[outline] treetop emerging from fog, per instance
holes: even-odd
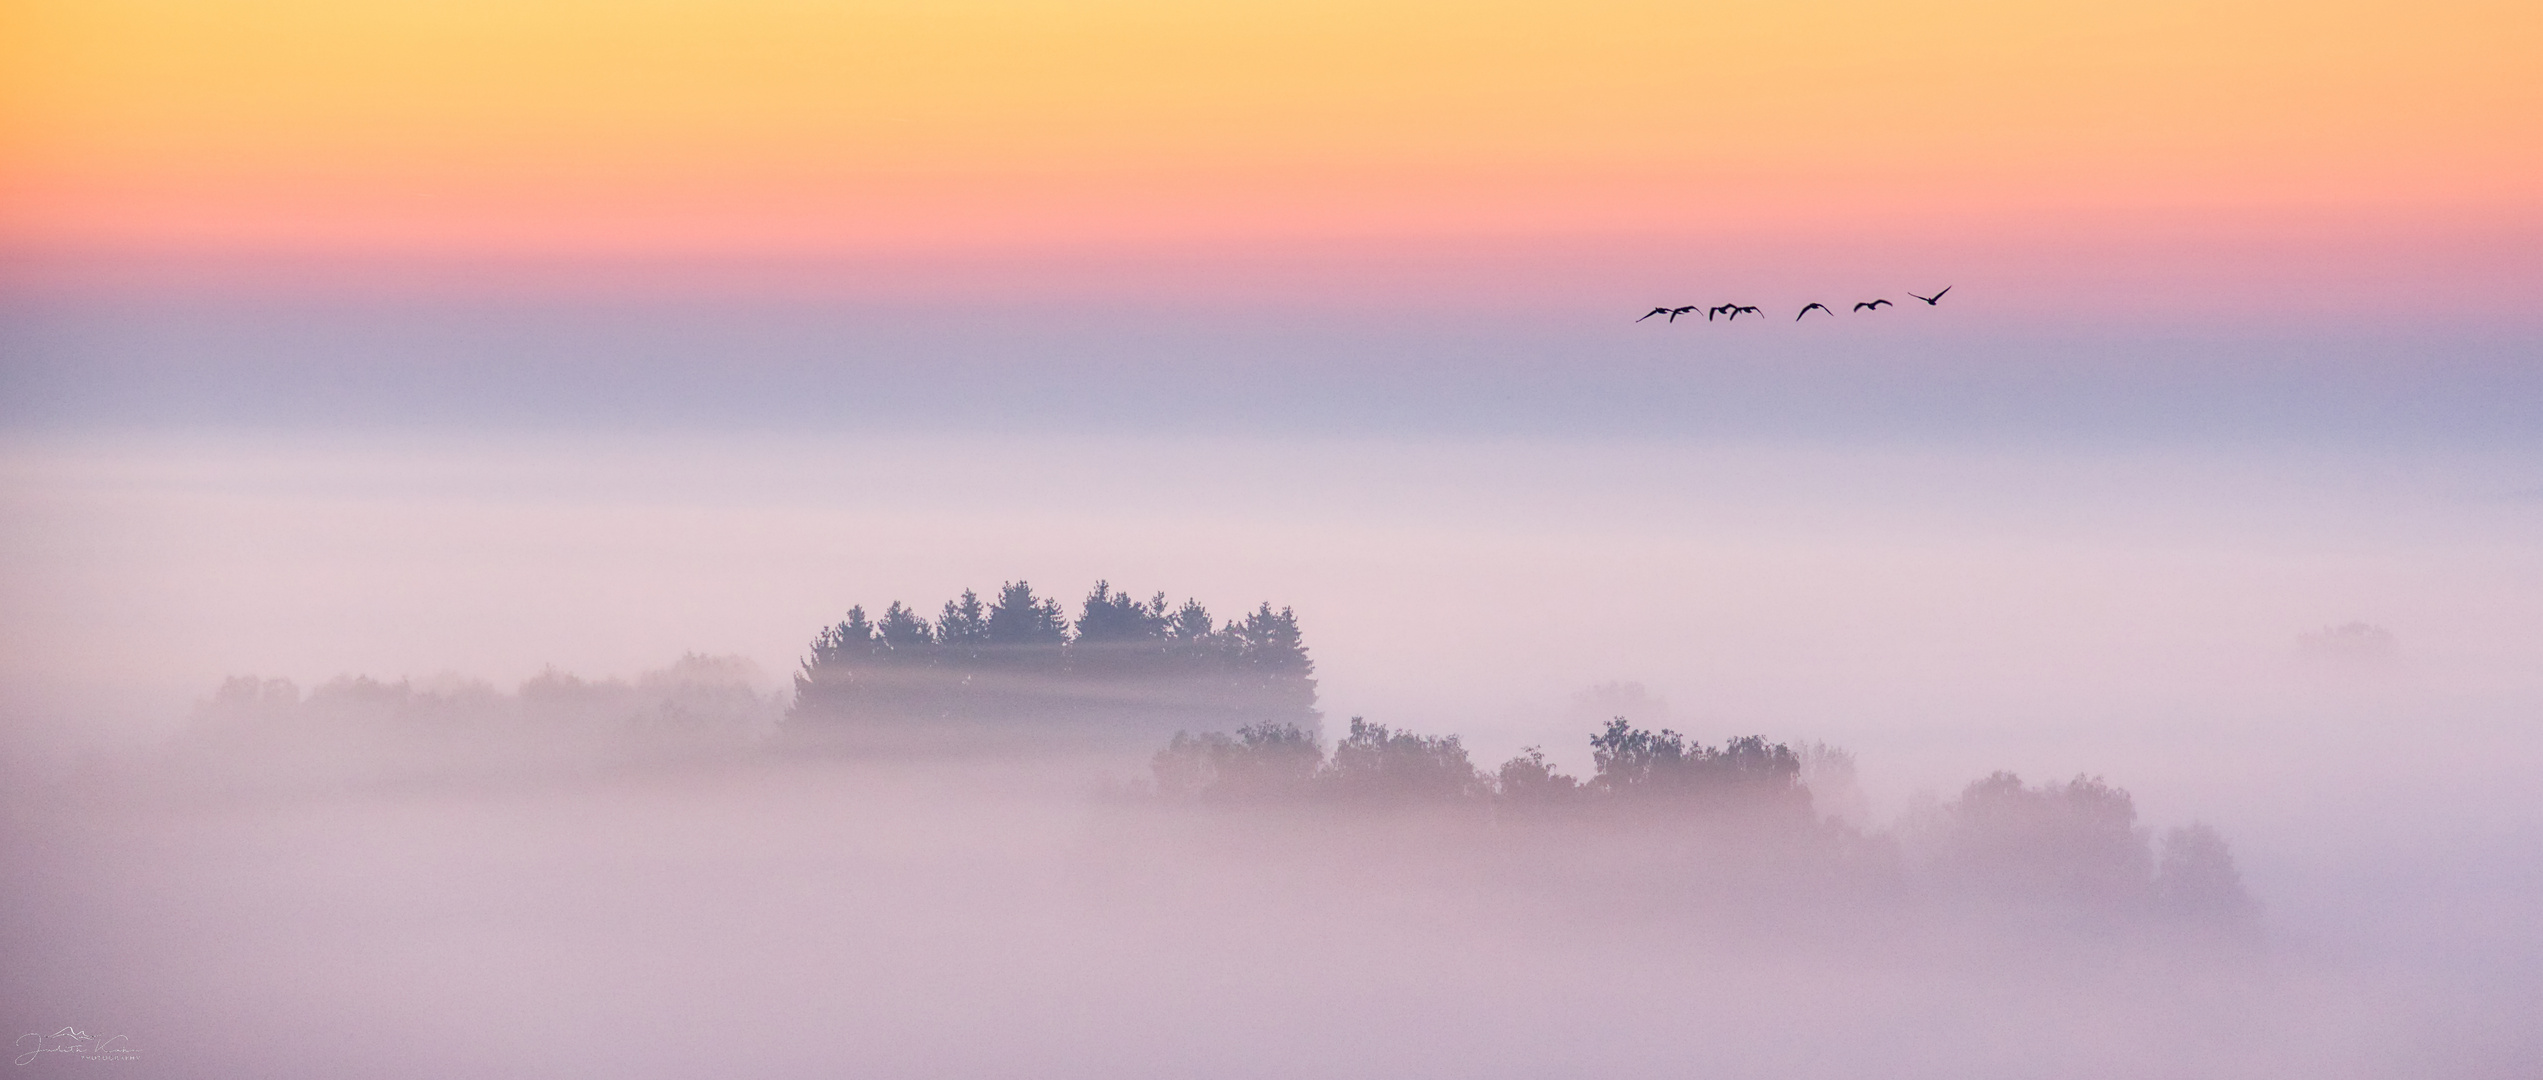
[[[789,730],[805,738],[984,724],[1141,737],[1180,728],[1288,724],[1313,732],[1320,722],[1313,670],[1294,611],[1263,603],[1242,618],[1219,622],[1197,599],[1171,605],[1162,591],[1143,601],[1100,580],[1085,597],[1072,624],[1057,600],[1038,596],[1027,581],[1009,581],[987,603],[972,589],[943,604],[932,622],[902,601],[891,601],[876,619],[861,604],[815,636],[797,677]]]
[[[1815,743],[1801,749],[1749,735],[1709,747],[1670,730],[1641,729],[1619,716],[1589,738],[1596,769],[1586,781],[1557,772],[1533,746],[1489,773],[1475,766],[1458,735],[1422,735],[1355,718],[1329,756],[1309,733],[1289,725],[1253,725],[1234,732],[1179,733],[1150,760],[1155,793],[1167,805],[1255,812],[1276,807],[1344,811],[1383,806],[1461,818],[1489,831],[1559,835],[1566,846],[1572,869],[1599,844],[1622,844],[1630,853],[1595,874],[1627,866],[1664,873],[1723,874],[1787,896],[1931,892],[2063,912],[2060,917],[2102,922],[2154,919],[2240,936],[2253,930],[2256,913],[2222,836],[2203,823],[2172,829],[2161,837],[2160,855],[2128,792],[2089,775],[2032,787],[2007,771],[1970,783],[1956,800],[1916,813],[1891,830],[1868,831],[1821,812],[1805,774],[1815,771],[1838,786],[1850,785],[1850,755]],[[1756,872],[1797,876],[1769,888]]]

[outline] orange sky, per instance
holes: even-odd
[[[1816,232],[2063,228],[2165,214],[2462,222],[2504,214],[2530,227],[2543,210],[2543,5],[2485,0],[2248,2],[1587,2],[1010,0],[6,0],[0,243],[24,249],[586,255],[936,252],[1077,245],[1409,237],[1558,237],[1736,230]]]

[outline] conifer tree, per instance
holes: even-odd
[[[1187,599],[1163,623],[1164,649],[1163,670],[1196,686],[1209,683],[1211,696],[1216,697],[1232,691],[1232,681],[1226,668],[1229,637],[1218,628],[1209,610],[1195,599]]]
[[[864,695],[871,703],[867,712],[877,720],[931,719],[944,715],[948,707],[937,670],[942,659],[938,635],[924,618],[902,602],[893,601],[877,625],[881,666],[872,688]]]
[[[851,607],[843,621],[822,631],[813,641],[811,656],[803,664],[806,672],[841,664],[852,664],[868,659],[876,644],[874,628],[861,605]]]
[[[1067,641],[1067,624],[1057,600],[1038,599],[1028,582],[1011,581],[1002,585],[997,602],[989,608],[984,625],[984,641],[988,644],[1003,647],[1059,646]],[[966,599],[974,599],[966,592]]]
[[[873,627],[861,606],[852,606],[843,621],[818,633],[811,643],[811,650],[793,680],[797,697],[792,714],[834,717],[852,712],[859,703],[861,669],[873,661],[877,645]]]
[[[1216,628],[1208,609],[1195,599],[1187,599],[1175,612],[1165,625],[1165,635],[1171,639],[1182,642],[1204,641],[1214,634]],[[1157,598],[1162,601],[1163,593]]]
[[[1159,591],[1147,602],[1140,602],[1127,592],[1112,592],[1108,582],[1099,580],[1085,599],[1075,626],[1074,643],[1086,644],[1142,643],[1158,641],[1165,637],[1168,627],[1165,594]]]
[[[949,660],[960,663],[976,658],[979,649],[989,642],[989,630],[987,612],[974,590],[965,589],[958,600],[945,602],[936,626],[936,641],[947,650]]]
[[[936,643],[936,637],[928,623],[900,601],[892,601],[877,627],[877,635],[885,648],[896,654],[905,653],[915,654]]]
[[[1293,609],[1285,608],[1276,613],[1265,602],[1241,623],[1231,623],[1226,632],[1233,642],[1239,692],[1244,696],[1239,709],[1255,723],[1289,723],[1313,731],[1320,725],[1321,712],[1315,708],[1316,680]]]

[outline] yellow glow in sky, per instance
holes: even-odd
[[[2040,213],[2102,206],[2536,208],[2543,177],[2543,5],[2457,0],[2412,4],[2247,2],[1625,3],[1263,2],[650,0],[14,0],[6,7],[4,234],[20,243],[677,250],[962,245],[1014,238],[1570,232],[1718,225],[1727,207],[1748,224],[1915,213]]]

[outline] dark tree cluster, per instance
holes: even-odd
[[[1170,798],[1215,802],[1244,802],[1272,798],[1344,801],[1484,805],[1535,812],[1562,806],[1776,808],[1808,815],[1809,795],[1799,782],[1800,759],[1790,747],[1750,735],[1710,748],[1669,730],[1645,731],[1618,717],[1591,739],[1596,772],[1585,782],[1555,770],[1533,746],[1489,774],[1475,767],[1457,735],[1424,736],[1355,718],[1329,757],[1306,731],[1283,725],[1251,725],[1232,734],[1178,734],[1151,762],[1160,793]]]
[[[1653,732],[1635,729],[1620,717],[1591,739],[1595,773],[1590,783],[1600,794],[1623,799],[1695,799],[1723,803],[1766,804],[1797,801],[1807,805],[1808,792],[1800,786],[1800,757],[1788,746],[1756,736],[1735,737],[1717,749],[1690,742],[1672,730]]]
[[[1294,611],[1263,604],[1242,618],[1219,622],[1195,599],[1171,607],[1162,591],[1145,600],[1098,581],[1071,622],[1057,600],[1037,596],[1028,582],[1013,581],[987,603],[971,589],[944,604],[933,621],[895,600],[875,619],[861,605],[815,637],[796,681],[789,726],[797,731],[912,730],[982,723],[1070,726],[1125,733],[1288,725],[1312,736],[1319,724],[1313,668]]]
[[[1589,739],[1595,771],[1585,780],[1563,774],[1532,747],[1488,773],[1474,766],[1458,737],[1414,735],[1355,717],[1329,755],[1308,732],[1291,725],[1251,725],[1232,733],[1178,734],[1150,762],[1158,793],[1170,803],[1247,807],[1393,807],[1461,810],[1476,823],[1528,826],[1517,832],[1560,838],[1572,871],[1625,887],[1598,853],[1623,841],[1628,864],[1655,873],[1668,858],[1688,858],[1711,866],[1779,864],[1805,877],[1784,881],[1920,883],[1938,893],[2105,920],[2155,920],[2241,935],[2253,932],[2257,915],[2222,837],[2205,824],[2172,829],[2156,845],[2127,792],[2091,777],[2033,787],[2002,771],[1972,784],[1953,802],[1932,807],[1890,831],[1868,832],[1819,815],[1803,778],[1803,756],[1788,745],[1749,735],[1710,747],[1669,730],[1648,730],[1617,717]]]

